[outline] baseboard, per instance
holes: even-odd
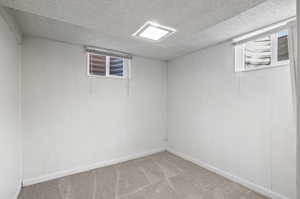
[[[22,188],[22,182],[20,182],[17,188],[17,190],[13,199],[18,199],[20,193]]]
[[[33,178],[25,179],[23,181],[23,186],[27,186],[47,181],[52,180],[70,175],[87,171],[94,169],[112,165],[116,164],[135,159],[144,157],[156,153],[161,152],[166,150],[165,148],[161,148],[159,149],[153,150],[146,152],[128,155],[129,156],[122,157],[115,159],[100,162],[89,165],[84,166],[68,170],[61,171],[41,176]]]
[[[280,194],[261,186],[244,179],[234,175],[230,173],[223,170],[217,168],[206,163],[200,161],[190,156],[170,148],[167,148],[167,151],[184,159],[192,162],[215,173],[216,173],[232,181],[240,184],[250,189],[267,197],[269,197],[275,199],[289,199],[289,198],[285,196]]]

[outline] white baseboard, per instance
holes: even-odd
[[[119,158],[100,162],[85,166],[80,167],[73,169],[55,172],[55,173],[48,174],[41,176],[33,178],[25,179],[23,181],[23,186],[27,186],[47,181],[75,174],[99,168],[116,164],[130,160],[131,160],[144,157],[156,153],[161,152],[166,150],[165,148],[161,148],[159,149],[153,150],[146,152],[134,154]]]
[[[17,190],[13,199],[18,199],[18,197],[21,191],[22,187],[22,182],[20,182],[17,188]]]
[[[162,148],[146,152],[134,154],[127,156],[111,160],[101,162],[73,169],[61,171],[41,176],[33,178],[23,180],[23,186],[27,186],[47,181],[63,177],[70,175],[87,171],[94,169],[112,165],[130,160],[147,156],[156,153],[161,152],[167,149]],[[200,161],[190,156],[167,147],[168,152],[172,153],[182,158],[192,162],[200,166],[218,174],[230,180],[240,184],[248,188],[265,196],[270,197],[274,199],[289,199],[289,198],[266,188],[234,175],[225,171],[212,166],[206,163]],[[16,199],[17,199],[19,193],[16,193]],[[20,189],[21,191],[21,184]]]
[[[275,199],[289,199],[289,198],[266,188],[256,184],[225,171],[217,168],[206,163],[200,161],[190,156],[172,149],[171,148],[167,148],[167,151],[184,159],[192,162],[215,173],[216,173],[232,181],[240,184],[250,189],[267,197],[269,197]]]

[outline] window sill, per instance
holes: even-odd
[[[248,72],[252,71],[261,70],[273,68],[282,67],[289,66],[289,61],[285,61],[277,64],[274,64],[269,66],[265,65],[267,66],[263,66],[255,68],[250,68],[246,69],[243,71],[240,72]]]
[[[124,79],[128,79],[127,78],[126,76],[106,76],[94,75],[88,74],[88,76],[87,74],[88,78],[96,78],[111,79],[122,79],[120,80]]]

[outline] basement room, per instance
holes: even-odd
[[[0,199],[300,199],[300,103],[300,79],[298,63],[299,51],[299,1],[294,0],[0,0]]]

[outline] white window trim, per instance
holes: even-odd
[[[249,68],[244,70],[234,71],[237,72],[248,72],[252,71],[261,70],[280,67],[285,67],[289,66],[289,61],[283,61],[277,64],[271,65],[263,65],[259,67],[255,68]]]
[[[123,60],[123,76],[111,75],[109,74],[110,68],[110,57],[115,57],[117,56],[112,56],[104,55],[102,56],[106,56],[106,74],[105,76],[99,75],[95,75],[90,73],[90,58],[89,54],[98,55],[100,54],[89,52],[86,53],[86,54],[87,64],[86,62],[87,72],[87,76],[90,78],[103,78],[108,79],[106,78],[115,79],[128,79],[132,76],[130,75],[131,69],[131,61],[130,59],[122,58]]]
[[[269,65],[261,65],[260,67],[254,68],[247,68],[245,62],[245,43],[239,44],[235,46],[235,54],[234,52],[235,60],[235,72],[244,72],[258,70],[272,68],[276,67],[289,66],[289,60],[279,61],[278,60],[277,54],[278,52],[278,38],[277,34],[278,32],[286,30],[285,26],[284,28],[279,29],[276,33],[269,34],[271,35],[271,46],[272,50],[271,59],[271,64]]]

